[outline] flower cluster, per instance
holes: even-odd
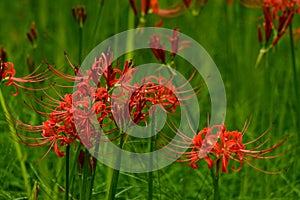
[[[198,168],[197,162],[203,158],[207,163],[209,169],[212,169],[214,165],[217,165],[217,173],[221,164],[221,168],[222,172],[228,172],[228,164],[230,160],[234,161],[239,163],[239,168],[234,170],[234,165],[231,170],[238,171],[242,168],[242,164],[244,163],[262,172],[269,173],[275,173],[273,172],[268,172],[258,168],[251,164],[251,160],[273,158],[280,156],[281,155],[265,156],[265,154],[269,153],[284,143],[288,139],[286,138],[269,148],[261,149],[263,145],[266,145],[267,140],[262,142],[253,148],[249,148],[250,145],[256,143],[268,133],[267,131],[255,139],[251,141],[247,142],[243,142],[244,131],[228,131],[225,125],[219,125],[211,128],[207,127],[198,132],[192,139],[192,144],[189,151],[184,153],[182,157],[178,162],[189,162],[191,168]]]
[[[267,45],[275,46],[279,40],[284,34],[292,21],[293,17],[295,13],[300,13],[300,2],[296,0],[288,0],[278,1],[270,0],[267,0],[263,1],[262,9],[264,14],[264,18],[263,29],[265,33],[264,39],[264,43]],[[261,44],[263,41],[261,26],[259,24],[258,29],[258,38]]]
[[[154,75],[142,77],[141,84],[130,84],[133,76],[136,70],[132,61],[126,61],[121,70],[119,64],[114,68],[112,63],[113,57],[111,52],[101,53],[101,57],[96,58],[91,68],[85,71],[74,68],[76,77],[65,74],[59,71],[49,64],[47,69],[51,71],[54,75],[59,76],[64,79],[75,83],[75,89],[73,93],[62,96],[53,88],[59,96],[59,101],[43,90],[44,96],[42,100],[35,99],[38,104],[50,112],[36,111],[41,115],[47,119],[40,125],[34,126],[18,121],[19,127],[22,131],[36,134],[31,137],[20,135],[20,140],[24,143],[30,146],[49,146],[48,150],[42,158],[46,156],[52,148],[59,157],[65,156],[65,152],[62,148],[76,141],[80,141],[85,147],[90,148],[96,143],[100,143],[99,138],[99,129],[111,125],[112,128],[106,130],[105,134],[117,133],[116,129],[118,122],[115,117],[113,111],[119,115],[117,120],[121,120],[128,124],[129,119],[124,118],[120,109],[112,104],[112,99],[116,99],[124,104],[128,105],[128,112],[133,123],[138,124],[142,123],[147,124],[151,112],[156,112],[150,108],[157,104],[168,113],[173,113],[180,104],[178,99],[175,94],[181,87],[176,87],[172,84],[170,79]],[[114,96],[113,90],[119,87],[123,88],[118,96]],[[111,140],[118,139],[118,135]]]
[[[257,7],[263,10],[263,17],[264,21],[262,25],[260,23],[258,26],[258,39],[261,44],[263,44],[264,50],[275,46],[282,37],[285,34],[293,19],[295,14],[300,14],[300,0],[245,0],[241,2],[246,6],[253,7]],[[264,35],[263,33],[264,30]]]
[[[159,105],[167,113],[174,113],[181,105],[176,93],[188,93],[188,91],[181,91],[182,86],[175,87],[172,83],[174,76],[171,71],[169,78],[151,75],[143,77],[140,84],[131,82],[136,70],[132,60],[125,62],[121,69],[119,62],[114,68],[112,52],[107,52],[96,58],[90,69],[83,71],[72,65],[75,76],[64,74],[45,61],[47,68],[38,74],[39,68],[29,75],[23,78],[15,78],[15,70],[12,62],[1,62],[1,80],[6,80],[8,86],[13,84],[17,87],[26,88],[17,82],[37,82],[48,81],[55,76],[75,84],[76,89],[73,93],[62,96],[53,88],[59,97],[59,101],[48,94],[44,88],[40,88],[44,93],[43,100],[35,99],[38,104],[50,112],[34,110],[47,119],[40,125],[34,126],[18,121],[19,127],[22,131],[33,133],[33,137],[19,135],[21,141],[30,146],[49,146],[42,159],[53,149],[58,157],[63,157],[66,153],[62,148],[78,141],[88,148],[100,143],[99,128],[110,127],[105,129],[105,134],[112,134],[114,140],[120,137],[117,132],[119,123],[129,125],[142,124],[147,125],[150,116],[155,110],[150,109],[154,105]],[[220,162],[222,166],[222,172],[228,172],[228,164],[230,160],[238,162],[240,166],[238,170],[242,167],[243,162],[261,171],[250,163],[253,159],[272,158],[277,156],[263,156],[283,144],[284,140],[270,148],[259,150],[265,142],[255,147],[250,149],[249,145],[261,139],[266,133],[251,142],[244,143],[242,139],[245,131],[227,131],[225,125],[220,125],[203,129],[187,142],[183,133],[185,144],[191,145],[189,151],[184,153],[179,162],[190,162],[191,168],[198,168],[198,160],[204,159],[210,169],[215,165],[219,168]],[[163,63],[167,63],[166,53],[159,36],[155,35],[150,38],[149,45],[157,59]],[[174,28],[172,36],[166,36],[170,43],[172,51],[170,57],[174,59],[180,49],[187,47],[188,43],[179,39],[178,30]],[[121,88],[119,95],[112,92],[117,88]],[[117,105],[113,104],[112,99],[117,99]],[[126,113],[130,113],[127,119]],[[188,80],[192,79],[194,75]]]

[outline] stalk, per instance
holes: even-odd
[[[81,27],[79,27],[79,49],[78,56],[79,64],[81,67],[82,57],[82,42],[83,32],[83,28]]]
[[[79,168],[77,167],[78,165],[78,160],[81,148],[81,146],[82,146],[80,142],[77,144],[75,144],[77,149],[76,153],[75,154],[74,160],[71,162],[73,162],[70,172],[69,176],[70,178],[70,182],[69,180],[70,185],[69,187],[71,191],[71,194],[75,193],[74,192],[74,187],[75,181],[74,181],[76,176],[75,171]]]
[[[69,169],[70,163],[69,165],[70,155],[70,145],[67,145],[66,148],[66,175],[65,173],[66,178],[65,193],[65,200],[68,200],[69,198]]]
[[[87,183],[88,179],[88,172],[89,164],[88,166],[89,161],[89,157],[90,155],[88,149],[86,149],[84,159],[84,165],[83,174],[82,185],[80,195],[80,200],[86,200],[88,182]]]
[[[28,178],[28,174],[26,166],[24,161],[25,157],[22,152],[22,150],[20,145],[18,142],[14,142],[15,149],[17,154],[17,158],[19,159],[20,165],[21,170],[24,182],[24,185],[26,189],[26,192],[29,196],[31,192],[31,190],[30,184]],[[17,133],[12,122],[13,122],[12,117],[6,106],[5,98],[3,96],[1,88],[0,89],[0,102],[7,121],[12,138],[17,141],[18,140],[17,135]]]
[[[98,34],[98,28],[101,22],[102,18],[102,12],[104,5],[104,0],[100,0],[99,3],[100,4],[99,7],[96,20],[96,24],[93,32],[94,34],[93,39],[95,39]],[[118,0],[117,2],[119,2]]]
[[[158,181],[159,195],[159,200],[161,200],[162,199],[161,194],[162,194],[160,180],[160,171],[159,169],[157,173],[158,175]]]
[[[299,101],[300,97],[299,94],[298,81],[297,74],[296,59],[295,54],[294,41],[292,29],[292,21],[289,27],[290,37],[291,54],[292,62],[293,77],[294,81],[294,88],[296,96],[296,101]],[[296,121],[299,121],[300,119],[300,115],[299,106],[297,102],[296,105]],[[297,137],[298,139],[298,136]]]
[[[220,160],[218,160],[216,164],[216,170],[215,174],[213,170],[211,170],[211,173],[213,181],[214,191],[214,200],[218,200],[220,199],[219,188],[219,170]]]
[[[148,173],[148,200],[152,200],[153,198],[153,172],[150,170]],[[154,148],[154,140],[156,139],[156,135],[150,138],[149,139],[149,151],[150,153],[153,152]],[[151,153],[150,155],[150,159],[149,161],[150,167],[152,170],[153,162],[153,157]],[[155,131],[155,119],[156,118],[152,117],[153,124],[152,133],[152,135]]]
[[[90,183],[89,198],[87,199],[91,200],[92,196],[92,191],[94,184],[95,177],[97,165],[97,158],[93,157],[93,164],[94,168],[92,170],[91,185]],[[98,156],[99,148],[100,143],[97,143],[95,147],[96,156],[97,154]],[[98,137],[101,138],[101,135]],[[102,125],[102,122],[101,123]]]
[[[118,152],[118,154],[116,157],[115,165],[115,169],[112,169],[111,181],[110,182],[108,194],[106,198],[108,200],[114,200],[115,198],[118,183],[119,175],[120,171],[119,171],[121,160],[121,152]],[[133,11],[129,8],[128,19],[128,30],[133,29],[134,27],[134,15]],[[134,34],[129,34],[127,40],[127,44],[126,42],[127,49],[132,49],[132,45],[134,40]],[[126,135],[120,130],[120,140],[119,149],[123,149],[124,144]],[[117,33],[119,29],[119,19],[117,15],[115,26],[115,32]],[[130,60],[132,57],[132,53],[127,53],[125,57],[125,60]],[[116,6],[117,11],[119,11],[119,1],[117,1]],[[115,50],[116,52],[117,48],[118,41],[115,41]]]
[[[119,32],[119,16],[118,14],[115,16],[114,29],[114,34],[118,34]],[[114,46],[113,48],[114,54],[117,54],[118,50],[119,43],[119,39],[116,37],[114,40]],[[120,2],[118,1],[116,1],[115,4],[115,12],[118,13],[120,13],[120,4],[119,6]]]
[[[148,180],[149,178],[148,183],[148,200],[152,200],[153,198],[153,172],[150,170],[148,173]],[[152,137],[148,140],[150,140],[150,152],[154,151],[153,150],[153,146]],[[151,153],[150,155],[150,166],[152,166],[153,162],[153,157]]]
[[[93,174],[92,175],[90,187],[88,200],[89,199],[90,200],[92,199],[92,194],[94,183],[96,171],[97,163],[97,159],[93,157],[93,163],[94,167],[92,172]]]
[[[133,49],[134,34],[128,34],[127,42],[126,47],[127,45],[127,53],[125,59],[125,60],[129,60],[133,58],[133,52],[130,52],[128,51]],[[134,26],[136,25],[134,25],[135,17],[134,13],[131,8],[128,13],[128,30],[135,28]]]
[[[114,200],[117,188],[119,176],[119,171],[121,160],[121,152],[118,152],[118,155],[116,156],[115,169],[113,169],[113,172],[110,184],[109,191],[107,198],[107,200]],[[122,149],[123,149],[124,142],[125,137],[125,133],[122,133],[120,130],[120,133],[121,135],[119,148]]]

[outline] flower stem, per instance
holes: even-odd
[[[94,183],[96,173],[97,163],[97,158],[95,157],[93,157],[93,162],[92,166],[93,164],[92,174],[90,187],[89,194],[89,198],[87,199],[91,200],[92,196],[92,194]],[[100,142],[99,140],[97,144],[96,142],[95,151],[95,155],[98,155]],[[101,125],[102,127],[102,122],[100,123]],[[101,135],[98,137],[101,138]]]
[[[295,54],[294,41],[293,34],[292,21],[289,27],[290,37],[291,54],[292,60],[293,80],[294,78],[294,88],[296,96],[296,100],[298,101],[300,98],[299,93],[298,82],[299,84],[297,77],[297,72],[296,61]],[[299,121],[300,119],[300,115],[299,106],[297,102],[296,104],[296,121]]]
[[[152,200],[153,198],[153,172],[150,170],[148,173],[148,200]],[[156,135],[150,138],[149,139],[149,151],[150,153],[153,152],[154,148],[154,145],[153,145],[156,138]],[[150,161],[149,165],[151,170],[153,167],[153,156],[154,155],[150,154],[150,158],[149,163]],[[152,119],[153,123],[152,134],[154,134],[155,130],[155,119],[153,115]]]
[[[74,192],[74,183],[75,185],[76,181],[74,181],[76,177],[76,172],[74,172],[78,170],[78,160],[80,152],[82,145],[80,142],[77,144],[75,144],[75,145],[77,149],[74,157],[73,158],[74,160],[72,162],[72,167],[70,167],[70,172],[69,176],[70,178],[69,185],[69,189],[72,195]]]
[[[152,200],[153,198],[153,173],[154,172],[150,171],[148,173],[148,200]],[[149,143],[150,147],[150,152],[154,151],[153,150],[153,144],[152,139],[153,141],[152,136],[149,140],[151,141],[149,141],[150,145]],[[150,158],[150,167],[152,166],[153,162],[153,157],[151,153]]]
[[[129,34],[128,33],[127,38],[128,36],[126,46],[127,47],[127,51],[128,53],[126,55],[125,60],[129,60],[133,58],[133,52],[131,52],[133,48],[134,34]],[[129,8],[130,9],[128,13],[128,30],[130,30],[134,28],[135,28],[134,22],[135,16],[133,10]]]
[[[89,198],[87,199],[91,200],[92,198],[92,194],[94,183],[96,171],[97,163],[97,159],[93,157],[93,163],[94,167],[92,172],[93,174],[92,175],[90,187],[89,194]]]
[[[94,29],[95,30],[91,33],[94,33],[93,38],[94,41],[97,42],[99,41],[97,40],[96,39],[96,38],[98,34],[98,29],[102,19],[102,12],[104,5],[104,0],[99,0],[99,7],[97,15],[96,22]]]
[[[30,195],[31,191],[30,182],[29,184],[27,169],[24,161],[25,157],[22,152],[22,150],[20,145],[18,142],[14,142],[15,149],[17,154],[17,158],[19,159],[20,165],[21,170],[27,194]],[[18,140],[16,131],[14,125],[11,123],[13,122],[12,117],[6,106],[5,99],[3,96],[1,88],[0,89],[0,102],[8,124],[11,135],[13,139],[17,141]]]
[[[119,175],[119,170],[121,162],[121,152],[119,151],[117,156],[116,157],[115,167],[114,167],[112,176],[110,184],[109,191],[107,198],[109,200],[114,200],[115,198],[118,183]],[[124,142],[125,137],[125,133],[121,133],[120,143],[119,148],[122,149],[123,149]]]
[[[83,30],[82,32],[83,28],[81,27],[79,27],[79,46],[78,59],[79,65],[81,65],[82,59],[82,41],[83,37],[82,39],[83,35]]]
[[[66,148],[66,172],[65,176],[66,174],[66,178],[65,193],[65,200],[68,200],[69,198],[69,169],[70,163],[69,165],[70,155],[70,145],[67,145]]]
[[[220,199],[219,192],[219,169],[220,161],[218,160],[216,164],[216,169],[215,174],[213,168],[211,171],[213,181],[214,191],[214,200],[218,200]]]
[[[88,175],[89,161],[89,157],[90,155],[88,149],[86,149],[84,157],[84,165],[83,174],[82,185],[80,195],[80,200],[86,200],[88,182],[87,183],[88,179]]]

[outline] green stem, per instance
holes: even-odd
[[[291,54],[292,58],[292,66],[293,74],[294,84],[294,88],[296,96],[296,102],[298,102],[300,98],[299,93],[298,82],[299,84],[297,77],[297,71],[296,62],[295,51],[294,44],[292,23],[291,23],[289,27],[290,37]],[[300,119],[300,112],[298,103],[296,103],[296,121],[299,121]]]
[[[106,199],[110,200],[114,200],[115,198],[118,183],[119,175],[119,171],[121,160],[121,153],[120,151],[116,157],[115,165],[115,169],[112,169],[111,181],[110,182],[108,194]],[[134,14],[132,10],[132,9],[129,8],[128,21],[128,29],[133,29],[134,27]],[[134,39],[134,35],[133,34],[129,34],[131,35],[128,35],[127,42],[126,47],[127,45],[127,49],[132,49],[132,47]],[[121,134],[120,143],[120,149],[123,149],[125,138],[126,135],[120,130],[120,136]],[[117,23],[115,23],[115,32],[117,33],[119,29],[119,20],[117,15]],[[132,53],[127,53],[125,57],[125,60],[128,60],[132,59]],[[119,9],[119,1],[117,1],[116,8],[118,11]],[[115,41],[115,52],[117,49],[116,50],[118,42],[119,41]]]
[[[153,198],[153,172],[150,170],[148,173],[148,200],[152,200]],[[150,138],[149,139],[149,152],[153,152],[154,148],[154,143],[156,139],[156,135]],[[151,153],[150,155],[150,161],[149,159],[150,169],[154,168],[153,167],[153,157]],[[152,130],[152,134],[156,133],[155,132],[155,119],[156,118],[152,117],[153,125]]]
[[[148,183],[148,200],[152,200],[153,198],[153,172],[151,171],[149,172],[148,173],[148,180],[149,178]],[[153,141],[152,136],[149,140],[150,146],[150,152],[154,151],[153,150],[153,144],[152,139]],[[153,157],[151,153],[150,158],[150,167],[152,166],[153,162]]]
[[[83,35],[83,28],[81,27],[79,27],[79,48],[78,57],[79,65],[81,65],[82,59],[82,43],[83,37],[82,39]]]
[[[79,170],[78,169],[78,160],[81,148],[81,146],[82,146],[80,142],[78,144],[74,144],[77,146],[77,150],[75,154],[74,160],[72,162],[72,166],[70,172],[70,188],[72,195],[74,192],[74,184],[77,182],[75,181],[74,181],[76,176],[75,171]]]
[[[27,194],[30,195],[31,191],[30,182],[29,184],[27,169],[24,161],[25,157],[22,153],[22,150],[20,145],[18,142],[14,142],[15,149],[17,154],[17,158],[19,159],[21,170]],[[6,106],[5,100],[3,96],[1,88],[0,89],[0,102],[4,113],[6,117],[6,121],[7,121],[12,138],[16,141],[18,140],[16,131],[13,124],[11,123],[13,122],[12,117]]]
[[[218,200],[220,199],[219,192],[219,169],[220,161],[218,160],[216,164],[216,169],[215,174],[212,168],[211,172],[213,181],[214,191],[214,200]]]
[[[80,200],[86,200],[88,182],[87,183],[88,177],[88,172],[89,164],[88,166],[89,161],[89,157],[90,155],[88,149],[86,149],[84,159],[84,165],[83,174],[82,185],[80,195]]]
[[[92,173],[94,173],[92,175],[90,187],[89,194],[89,198],[87,199],[91,200],[92,198],[92,194],[94,183],[96,171],[97,165],[97,160],[98,159],[94,158],[93,159],[94,168]]]
[[[159,200],[163,199],[161,198],[162,194],[161,187],[160,181],[161,183],[160,179],[161,175],[160,176],[160,171],[159,169],[157,173],[158,175],[158,181],[159,195]]]
[[[97,15],[95,27],[93,32],[91,33],[94,33],[93,38],[93,40],[97,38],[96,37],[98,34],[98,28],[101,22],[102,16],[102,12],[104,5],[104,0],[100,0],[99,5],[99,7]],[[96,41],[94,42],[98,42],[100,41]],[[118,0],[117,2],[119,2]]]
[[[119,15],[117,15],[115,16],[114,27],[114,34],[118,34],[119,32],[119,26],[120,28],[119,19]],[[114,54],[118,54],[119,40],[117,36],[114,40],[113,52]],[[119,13],[120,11],[120,4],[119,6],[120,2],[118,1],[116,1],[115,4],[115,8],[114,8],[116,13]]]
[[[66,174],[66,178],[65,193],[65,199],[68,200],[69,198],[69,169],[70,163],[69,165],[70,155],[70,145],[67,145],[66,148],[66,172],[65,176]]]
[[[129,51],[133,49],[134,34],[128,34],[127,42],[126,47],[127,45],[127,51],[128,53],[126,55],[125,60],[129,60],[133,58],[133,52],[131,52]],[[135,25],[134,24],[135,16],[131,8],[128,13],[128,30],[129,30],[133,29]]]
[[[97,158],[93,157],[93,165],[94,167],[92,171],[92,175],[91,182],[90,186],[89,197],[88,199],[90,200],[92,197],[92,192],[94,184],[95,177],[97,165]],[[100,143],[98,143],[97,143],[95,147],[95,155],[98,155],[99,149],[99,147]],[[101,125],[102,127],[102,122],[100,123]],[[98,137],[101,138],[101,135]],[[100,142],[100,139],[99,141]]]
[[[121,160],[121,153],[120,151],[116,157],[115,168],[113,170],[112,178],[110,184],[109,192],[107,200],[114,200],[115,198],[118,183],[119,175],[119,171]],[[125,133],[120,133],[121,135],[119,148],[122,149],[123,149],[124,141],[125,137]]]

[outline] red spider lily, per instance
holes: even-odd
[[[39,135],[39,137],[29,137],[21,135],[19,136],[22,142],[30,146],[39,146],[46,145],[50,146],[48,151],[46,153],[42,158],[43,159],[49,152],[53,148],[57,156],[61,157],[65,155],[65,152],[61,151],[60,147],[69,145],[78,138],[73,118],[72,109],[72,97],[70,94],[66,94],[62,101],[55,100],[51,97],[47,96],[42,100],[47,102],[43,102],[46,109],[52,109],[48,107],[51,106],[48,102],[49,100],[52,104],[58,104],[51,113],[46,113],[37,111],[38,114],[42,114],[48,118],[42,125],[34,126],[22,123],[18,121],[19,126],[23,131],[28,132],[32,132]]]
[[[64,151],[60,150],[59,146],[65,146],[70,144],[71,142],[68,138],[62,134],[59,134],[59,126],[55,123],[57,122],[50,120],[46,120],[42,125],[36,126],[29,125],[18,121],[18,124],[22,131],[30,132],[36,134],[40,135],[40,137],[30,137],[22,135],[18,135],[22,143],[27,145],[30,146],[42,146],[46,145],[50,147],[48,149],[47,151],[42,157],[40,160],[44,159],[48,154],[52,148],[54,150],[57,156],[61,157],[65,155]]]
[[[16,90],[16,92],[11,94],[14,96],[17,96],[18,94],[18,88],[21,88],[29,90],[34,90],[34,88],[25,87],[19,83],[39,83],[48,80],[48,78],[44,76],[45,72],[37,75],[34,73],[41,67],[38,67],[35,71],[28,75],[22,78],[19,78],[15,77],[16,71],[12,62],[0,62],[0,81],[7,81],[6,84],[8,86],[12,85],[15,86]]]
[[[190,167],[194,168],[198,168],[197,162],[203,158],[207,162],[209,170],[216,164],[222,163],[222,172],[228,172],[228,164],[230,160],[238,162],[240,166],[235,170],[233,166],[231,170],[238,171],[242,168],[242,164],[245,163],[257,170],[266,173],[277,173],[275,172],[269,172],[258,168],[251,164],[251,161],[258,159],[262,159],[275,158],[281,155],[266,156],[264,155],[271,152],[283,144],[287,139],[287,137],[278,143],[267,149],[260,150],[261,147],[266,144],[267,140],[258,145],[253,148],[249,149],[250,145],[258,141],[265,136],[269,132],[267,131],[255,139],[251,141],[246,143],[242,141],[246,127],[243,132],[237,131],[227,131],[225,125],[221,125],[219,126],[215,126],[211,128],[208,127],[203,129],[191,139],[189,139],[192,143],[189,151],[184,153],[182,157],[178,162],[190,162]],[[211,134],[215,131],[217,131],[217,134]],[[219,167],[220,166],[216,166],[218,171]],[[217,135],[220,137],[217,139]]]
[[[258,39],[262,46],[256,62],[257,67],[263,56],[273,47],[274,47],[286,32],[292,22],[294,15],[300,13],[300,0],[243,0],[242,3],[247,6],[254,7],[262,9],[264,21],[262,27],[260,24],[258,27]],[[263,38],[262,28],[264,31],[264,36]]]
[[[130,99],[129,106],[129,111],[132,115],[133,121],[138,124],[139,122],[144,121],[149,117],[149,112],[151,106],[156,104],[161,105],[164,110],[169,113],[172,113],[176,111],[176,107],[180,105],[178,100],[173,90],[171,85],[168,86],[168,81],[163,78],[151,77],[158,80],[160,84],[156,84],[154,80],[154,82],[149,82],[149,80],[145,80],[149,83],[143,85],[136,90],[133,94]]]
[[[195,95],[194,91],[184,90],[184,88],[189,81],[190,81],[195,74],[194,72],[190,79],[185,83],[179,86],[174,85],[172,82],[174,75],[170,71],[169,78],[162,77],[158,76],[145,76],[141,82],[141,84],[127,85],[126,87],[122,87],[117,99],[116,98],[117,103],[113,105],[114,114],[117,118],[117,122],[122,125],[129,126],[142,123],[147,126],[149,122],[149,117],[157,111],[156,109],[152,109],[152,105],[158,105],[168,114],[174,114],[181,105],[181,101],[191,97],[187,94],[191,92]],[[120,109],[119,105],[124,105]],[[159,68],[158,73],[159,75]]]
[[[42,159],[48,154],[52,148],[58,156],[61,157],[66,153],[60,150],[61,147],[69,145],[76,140],[79,140],[88,147],[92,146],[91,140],[92,140],[98,137],[96,130],[89,124],[95,124],[90,116],[91,112],[96,112],[98,122],[97,125],[107,116],[109,112],[108,107],[105,101],[107,101],[107,93],[104,93],[105,89],[98,88],[94,96],[95,102],[91,105],[89,100],[81,101],[77,101],[74,106],[73,97],[75,95],[68,94],[60,101],[54,99],[45,93],[46,97],[39,103],[47,109],[51,109],[51,106],[58,105],[49,113],[34,110],[43,116],[47,117],[47,119],[42,125],[34,126],[17,121],[21,130],[28,132],[32,132],[40,136],[36,137],[19,136],[22,142],[30,146],[40,146],[45,145],[50,146],[48,150]],[[75,127],[75,120],[77,123]]]
[[[133,125],[129,123],[131,118],[132,122],[136,124],[143,122],[147,125],[148,117],[156,111],[151,109],[152,106],[157,104],[168,113],[172,113],[176,111],[176,107],[180,104],[174,92],[175,90],[169,81],[162,77],[150,76],[143,78],[141,85],[137,84],[137,83],[133,85],[120,83],[121,89],[118,95],[112,97],[116,100],[113,106],[114,114],[117,118],[115,123],[120,123],[123,125]],[[120,105],[124,105],[121,108]]]
[[[43,159],[52,148],[60,158],[65,155],[64,151],[60,151],[61,147],[70,145],[74,141],[78,140],[88,148],[92,147],[93,141],[99,137],[99,126],[103,127],[107,125],[103,123],[106,118],[106,124],[109,119],[114,120],[111,115],[111,101],[110,91],[114,88],[121,78],[121,86],[125,85],[130,81],[130,77],[134,72],[132,61],[126,61],[122,70],[112,67],[112,58],[111,53],[103,53],[101,57],[95,60],[91,68],[85,72],[78,72],[78,78],[64,74],[57,70],[48,63],[48,70],[54,74],[69,81],[79,80],[76,86],[76,91],[72,94],[66,94],[63,98],[56,92],[61,100],[56,100],[44,91],[45,96],[41,102],[37,97],[33,99],[41,106],[50,111],[50,113],[38,111],[32,107],[37,113],[43,116],[47,119],[42,125],[37,126],[33,126],[19,122],[21,129],[26,132],[34,132],[39,137],[32,137],[20,136],[21,141],[31,146],[40,146],[45,145],[50,146]],[[154,87],[153,85],[142,86],[142,91],[135,95],[142,97],[131,101],[135,110],[133,115],[135,123],[144,120],[147,116],[140,117],[145,107],[140,105],[145,105],[151,102],[164,104],[167,110],[172,110],[172,107],[167,107],[170,103],[177,104],[175,99],[167,97],[170,92],[161,88]],[[101,74],[105,80],[104,87],[100,87],[99,75]],[[150,97],[150,92],[160,93],[154,96]],[[95,113],[97,117],[95,120],[92,113]],[[108,133],[113,132],[114,128],[108,131]],[[75,121],[77,126],[75,128]]]
[[[40,146],[45,145],[50,146],[48,150],[42,159],[48,154],[51,149],[53,149],[59,157],[65,156],[65,152],[61,151],[61,147],[70,145],[73,141],[80,140],[87,147],[91,147],[93,143],[91,141],[97,138],[98,134],[94,126],[90,126],[96,124],[99,126],[100,122],[104,126],[102,122],[109,114],[109,104],[108,100],[109,96],[108,91],[104,88],[99,87],[97,88],[93,87],[90,83],[96,80],[89,69],[87,73],[89,75],[87,79],[83,79],[80,83],[76,85],[76,91],[72,94],[67,94],[63,97],[52,87],[61,100],[57,100],[49,95],[43,90],[45,95],[42,100],[35,98],[34,99],[39,105],[50,111],[50,113],[39,111],[32,107],[31,108],[47,119],[42,125],[37,126],[33,126],[19,122],[20,128],[26,132],[33,132],[39,136],[35,137],[20,136],[22,142],[30,146]],[[48,63],[48,67],[47,70],[65,80],[73,82],[77,79],[72,76],[63,74]],[[90,117],[93,112],[97,117],[93,122],[94,118]],[[90,99],[86,99],[89,94],[92,98]],[[77,128],[75,125],[75,120],[77,123]]]
[[[121,70],[119,63],[115,68],[112,64],[112,54],[108,52],[101,54],[101,58],[96,58],[90,69],[83,71],[76,71],[76,77],[62,73],[51,65],[45,61],[48,67],[40,74],[32,73],[29,77],[37,78],[37,80],[46,80],[57,76],[64,80],[71,82],[76,82],[76,90],[71,94],[67,94],[63,97],[56,91],[54,87],[70,87],[56,84],[51,87],[60,99],[58,100],[51,96],[43,89],[44,95],[42,100],[36,97],[32,99],[47,111],[45,112],[39,111],[30,106],[28,106],[46,119],[42,125],[34,126],[17,121],[20,129],[26,132],[31,132],[35,135],[31,137],[21,135],[19,136],[22,142],[31,146],[48,146],[49,148],[42,159],[53,149],[59,157],[65,156],[65,152],[61,150],[63,146],[68,146],[75,141],[79,141],[88,148],[91,148],[95,142],[99,142],[99,128],[105,127],[105,134],[116,133],[118,124],[112,114],[113,109],[122,114],[121,108],[111,106],[112,92],[116,87],[121,87],[125,90],[115,98],[120,100],[129,93],[132,94],[128,100],[128,111],[133,122],[138,124],[142,122],[147,123],[148,117],[155,111],[151,110],[151,106],[158,104],[168,113],[174,113],[179,105],[180,98],[176,97],[176,92],[185,93],[190,91],[181,91],[185,84],[178,87],[173,86],[171,82],[173,75],[168,79],[163,77],[155,76],[144,77],[141,85],[136,84],[130,85],[133,76],[136,71],[132,62],[127,60]],[[176,52],[178,39],[175,29],[172,37],[174,40],[173,48]],[[113,140],[118,139],[119,135],[110,139]],[[110,128],[107,125],[113,125],[117,125]],[[100,74],[104,79],[99,79]],[[9,75],[5,75],[7,80]],[[127,123],[126,119],[122,119]],[[50,71],[53,74],[49,75]]]
[[[265,33],[264,40],[266,46],[270,45],[270,47],[275,46],[283,35],[285,34],[289,26],[292,21],[294,14],[300,13],[300,0],[246,0],[242,2],[244,5],[252,7],[258,7],[262,9],[264,17],[263,29]],[[258,38],[261,44],[263,40],[261,30],[261,26],[258,26]],[[275,32],[275,34],[271,33]]]

